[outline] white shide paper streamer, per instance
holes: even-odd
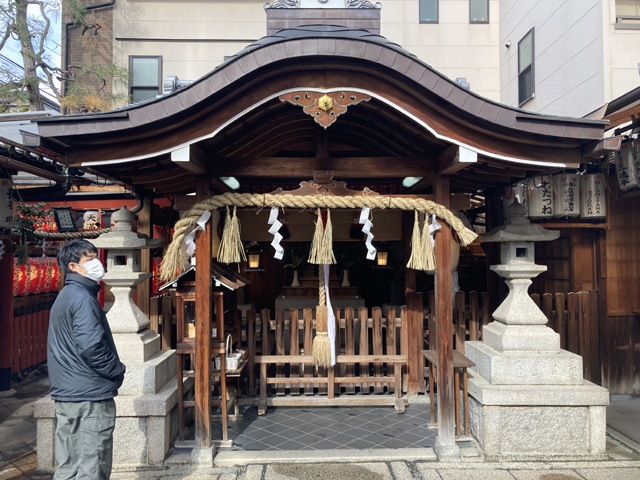
[[[369,219],[370,211],[370,207],[364,207],[361,212],[359,222],[361,224],[363,224],[362,231],[366,236],[365,244],[367,248],[367,254],[366,258],[369,260],[375,260],[376,256],[377,250],[372,244],[374,236],[371,232],[373,225]]]
[[[272,226],[269,228],[268,232],[274,236],[271,244],[275,250],[274,258],[282,260],[284,252],[284,248],[280,244],[283,238],[283,236],[279,233],[279,229],[282,227],[282,223],[279,221],[277,219],[279,211],[278,207],[273,207],[272,206],[268,222],[268,224]]]
[[[429,231],[431,239],[432,244],[435,248],[435,232],[443,227],[438,223],[436,219],[436,215],[432,213],[432,221],[430,226],[429,224]]]
[[[205,211],[196,222],[196,227],[185,237],[183,241],[187,244],[187,251],[186,251],[189,256],[192,256],[195,251],[196,246],[195,243],[195,237],[198,230],[205,231],[206,224],[209,220],[211,216],[211,211]]]

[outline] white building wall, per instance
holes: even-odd
[[[211,71],[227,57],[233,55],[266,34],[266,14],[263,7],[265,0],[200,1],[196,0],[169,1],[155,0],[117,0],[114,12],[114,63],[128,67],[129,55],[161,55],[163,59],[162,76],[175,75],[184,80],[194,80]],[[419,24],[419,0],[377,0],[382,4],[381,17],[381,34],[406,49],[437,70],[451,78],[466,77],[474,92],[497,101],[500,96],[498,48],[499,32],[499,0],[490,0],[490,24],[469,24],[469,0],[440,0],[439,24]]]
[[[499,0],[491,0],[489,6],[489,24],[469,24],[469,0],[439,0],[439,24],[419,24],[419,0],[381,0],[381,34],[388,39],[400,45],[439,72],[454,80],[459,77],[465,77],[470,84],[471,90],[490,99],[498,101],[500,97],[499,64]]]
[[[162,79],[173,74],[184,80],[195,80],[210,72],[228,56],[232,56],[266,34],[266,18],[263,6],[265,0],[237,0],[215,1],[187,0],[173,1],[119,0],[115,3],[114,16],[114,63],[128,68],[129,56],[162,56]]]
[[[567,116],[583,116],[600,107],[605,101],[605,84],[603,14],[602,0],[503,0],[501,4],[500,39],[501,102],[518,108],[518,42],[534,27],[534,98],[520,106],[524,109],[549,114]],[[510,49],[504,46],[510,41]]]
[[[640,86],[640,29],[636,28],[627,29],[616,27],[616,0],[609,0],[604,2],[603,9],[604,30],[606,38],[604,52],[605,78],[605,94],[606,102],[614,99]],[[634,15],[640,15],[640,0],[637,0],[635,12],[625,8],[622,13],[630,13]],[[631,2],[627,0],[623,2],[627,8]],[[640,27],[640,22],[636,22],[636,27]]]

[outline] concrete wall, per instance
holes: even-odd
[[[263,6],[265,0],[231,0],[211,2],[188,0],[171,2],[161,1],[117,0],[113,24],[114,34],[113,49],[114,63],[127,67],[129,55],[163,55],[162,76],[177,75],[180,79],[194,80],[211,71],[227,57],[233,55],[249,44],[266,34],[266,16]],[[404,47],[437,70],[451,78],[466,77],[473,91],[497,101],[500,93],[498,51],[498,38],[499,0],[490,0],[490,24],[469,24],[469,11],[468,0],[440,0],[439,24],[419,24],[419,0],[381,0],[381,34]]]
[[[600,107],[605,101],[604,83],[605,79],[603,18],[602,3],[609,0],[558,0],[554,2],[539,0],[503,0],[501,4],[500,35],[501,102],[513,106],[518,107],[518,43],[531,28],[535,28],[534,39],[534,67],[535,97],[522,105],[523,109],[557,115],[582,116]],[[510,49],[504,46],[507,42],[511,42]]]
[[[605,72],[604,87],[605,99],[609,101],[618,97],[640,85],[640,77],[638,64],[640,63],[640,28],[620,28],[626,25],[616,26],[616,0],[604,0],[603,11],[603,19],[605,36],[604,51],[604,60]],[[629,0],[627,0],[618,5],[619,13],[623,14],[640,15],[640,8],[628,10]],[[636,2],[636,7],[640,6],[640,2]],[[636,25],[631,26],[640,27],[636,21]]]
[[[162,79],[173,74],[184,80],[194,80],[213,70],[217,65],[224,61],[225,55],[230,57],[266,34],[266,17],[261,0],[230,0],[218,2],[205,2],[194,0],[172,1],[155,1],[117,0],[114,15],[114,26],[113,45],[114,63],[128,67],[129,56],[136,55],[162,56]]]
[[[386,0],[382,2],[381,22],[381,34],[388,39],[399,44],[441,73],[451,78],[466,77],[470,84],[472,91],[496,101],[500,99],[499,67],[499,0],[490,0],[489,24],[469,24],[469,0],[439,0],[439,24],[419,24],[419,0]]]

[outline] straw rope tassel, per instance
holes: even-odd
[[[246,257],[240,235],[240,224],[237,215],[237,210],[234,206],[233,215],[230,215],[229,209],[227,206],[227,215],[220,244],[218,251],[218,261],[222,263],[238,263],[242,261],[246,261]]]
[[[418,211],[414,211],[414,225],[411,240],[411,255],[406,267],[418,270],[426,270],[426,264],[424,256],[424,249],[422,244],[421,233],[419,224]]]
[[[324,274],[324,267],[320,264],[319,271],[319,304],[316,308],[316,335],[313,340],[312,349],[313,360],[316,370],[320,367],[329,367],[331,362],[331,347],[328,335],[328,313],[326,303],[325,281]]]
[[[436,271],[436,263],[435,252],[433,246],[430,229],[430,220],[428,214],[424,222],[421,239],[422,246],[425,263],[426,271]]]
[[[336,264],[336,259],[332,247],[332,226],[330,210],[327,210],[326,224],[324,230],[321,254],[322,252],[322,264]]]

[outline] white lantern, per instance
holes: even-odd
[[[11,180],[7,178],[0,178],[0,228],[11,228],[14,223],[15,214],[14,207]]]
[[[506,209],[516,200],[527,208],[528,204],[527,185],[524,181],[512,185],[512,186],[505,188],[505,194],[503,198],[503,212],[506,212]]]
[[[618,184],[621,191],[627,191],[638,187],[638,162],[639,158],[638,151],[639,147],[637,139],[632,141],[623,143],[620,150],[616,152],[612,152],[611,156],[615,156],[616,171],[618,180]]]
[[[536,176],[527,180],[528,214],[531,219],[549,219],[553,217],[553,189],[550,175],[542,175]]]
[[[577,218],[580,214],[580,191],[579,176],[576,174],[561,173],[553,175],[554,195],[554,217],[559,218]]]
[[[606,180],[603,173],[584,175],[581,179],[581,191],[580,200],[581,212],[580,217],[586,220],[601,221],[606,220]]]

